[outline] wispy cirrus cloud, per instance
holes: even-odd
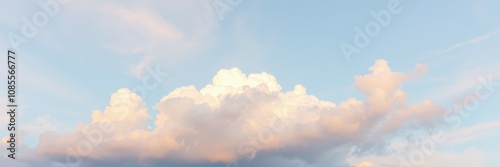
[[[499,34],[500,34],[500,29],[497,29],[497,30],[472,38],[468,40],[457,43],[445,49],[440,50],[431,52],[430,54],[432,55],[436,55],[443,54],[453,51],[457,49],[472,45],[478,44],[496,36]]]

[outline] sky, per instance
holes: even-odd
[[[436,166],[487,167],[500,165],[500,130],[500,68],[500,2],[491,0],[440,1],[420,0],[347,1],[183,0],[106,1],[88,0],[0,0],[2,7],[0,11],[0,47],[6,52],[9,47],[17,51],[19,112],[18,119],[19,144],[16,161],[7,157],[7,151],[2,149],[1,163],[10,166],[43,166],[62,167],[113,166],[192,167],[261,166],[323,167],[391,167]],[[7,105],[7,83],[2,80],[0,90],[2,107]],[[3,127],[0,131],[1,147],[7,147],[8,129]],[[7,126],[8,114],[0,114],[0,124]],[[7,69],[7,61],[1,60],[0,69]],[[1,70],[1,76],[7,76],[7,70]]]

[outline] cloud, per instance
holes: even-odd
[[[451,140],[446,143],[447,144],[457,144],[467,142],[475,139],[482,138],[492,135],[497,134],[500,132],[500,120],[497,120],[493,121],[479,124],[469,127],[449,132],[448,135],[449,135]]]
[[[373,163],[367,162],[363,162],[357,165],[355,166],[358,167],[376,167]]]
[[[166,0],[168,1],[145,1],[130,3],[119,1],[109,1],[105,2],[97,1],[84,2],[81,13],[96,13],[99,15],[90,15],[93,21],[95,26],[93,34],[101,34],[97,44],[104,49],[120,55],[130,55],[142,57],[128,71],[134,76],[141,79],[145,68],[153,63],[161,63],[165,66],[172,66],[199,55],[208,46],[213,42],[212,32],[218,25],[218,18],[213,12],[211,1],[183,0],[185,1]],[[90,32],[87,30],[81,30],[85,32]]]
[[[447,53],[457,49],[471,45],[477,44],[487,40],[499,34],[500,34],[500,29],[495,30],[495,31],[472,38],[466,41],[463,41],[455,44],[445,49],[433,52],[432,54],[434,55]]]
[[[153,60],[153,58],[148,56],[146,57],[145,57],[137,64],[130,68],[130,69],[129,73],[134,76],[140,79],[144,78],[143,77],[143,74],[146,67],[148,67]]]
[[[451,166],[476,167],[474,166],[485,166],[485,161],[487,157],[486,153],[474,148],[469,149],[465,150],[462,152],[439,152],[435,155],[429,158],[428,162],[425,163],[424,166],[434,167]]]
[[[24,133],[33,133],[38,134],[47,131],[52,131],[56,130],[59,125],[60,127],[60,123],[56,120],[50,116],[46,115],[45,115],[37,118],[33,123],[27,124],[21,124],[20,127],[23,132],[24,130]]]
[[[143,6],[135,3],[109,2],[84,2],[87,4],[84,12],[95,11],[100,14],[94,16],[99,24],[97,31],[107,30],[100,40],[109,38],[112,42],[103,43],[103,47],[123,55],[140,55],[142,58],[141,62],[133,66],[129,72],[140,79],[143,74],[144,68],[152,63],[167,62],[163,64],[173,65],[194,55],[208,46],[207,44],[211,37],[210,33],[218,26],[217,17],[213,12],[211,1],[186,0],[181,2],[173,0],[166,1],[153,1],[145,2]],[[95,10],[95,3],[103,4]]]
[[[476,148],[469,148],[462,151],[457,152],[451,151],[437,151],[433,152],[431,156],[426,157],[422,160],[416,158],[414,161],[406,160],[408,162],[417,162],[410,165],[417,166],[436,167],[449,166],[472,167],[484,167],[486,160],[493,160],[489,158],[487,153],[480,150]],[[379,166],[403,166],[400,160],[400,155],[404,154],[408,154],[408,152],[404,153],[393,154],[385,155],[374,155],[359,157],[351,157],[350,161],[353,166],[358,167],[365,167],[363,166],[364,161],[369,161],[371,166],[366,167]],[[353,165],[354,163],[362,161],[363,163],[357,165]]]
[[[244,159],[251,160],[261,153],[275,156],[285,152],[304,158],[309,157],[304,152],[315,154],[322,154],[332,149],[341,148],[352,145],[364,145],[364,147],[374,147],[363,143],[383,142],[383,136],[389,135],[409,125],[427,125],[437,118],[443,109],[429,101],[423,101],[423,105],[406,104],[406,99],[409,94],[401,90],[403,82],[425,74],[427,68],[423,65],[416,65],[415,72],[406,74],[392,71],[385,60],[377,60],[370,70],[370,74],[355,76],[356,87],[367,96],[364,100],[350,98],[338,104],[321,100],[314,96],[307,94],[307,90],[302,84],[289,91],[283,91],[276,78],[268,73],[245,74],[237,68],[220,70],[213,78],[212,83],[198,89],[193,86],[179,87],[162,98],[153,108],[159,112],[154,117],[154,128],[146,125],[153,118],[148,112],[146,105],[139,96],[127,89],[121,89],[112,95],[109,104],[103,111],[95,110],[92,114],[92,124],[79,124],[75,130],[63,133],[46,133],[41,136],[37,152],[39,156],[62,157],[67,155],[97,161],[128,159],[140,164],[158,160],[167,160],[197,163],[223,163]]]
[[[211,1],[187,0],[179,1],[175,0],[155,1],[130,1],[126,2],[116,0],[104,1],[89,0],[85,1],[72,1],[68,4],[59,6],[57,16],[54,17],[43,31],[36,39],[45,45],[45,51],[49,50],[51,54],[62,56],[69,55],[68,60],[80,61],[101,58],[105,61],[111,56],[114,60],[118,54],[126,67],[120,66],[124,72],[130,72],[139,78],[142,71],[148,64],[161,62],[165,66],[172,66],[198,55],[214,42],[212,31],[218,27],[218,19],[213,10]],[[33,14],[32,8],[42,10],[36,2],[29,3],[19,2],[8,3],[8,8],[17,10],[10,11],[8,15],[2,15],[2,20],[6,20],[6,29],[10,26],[14,33],[20,33],[20,19],[22,15]],[[29,52],[39,53],[42,51],[27,48]],[[133,64],[133,70],[128,69]],[[6,17],[8,16],[20,16],[18,17]],[[6,43],[3,39],[0,43]],[[158,60],[154,62],[149,59]],[[10,31],[5,30],[5,34]]]

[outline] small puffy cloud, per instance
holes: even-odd
[[[94,151],[99,147],[115,140],[119,140],[121,136],[131,136],[132,138],[147,129],[147,122],[151,117],[147,114],[147,110],[145,104],[139,96],[126,89],[120,89],[112,95],[109,104],[104,111],[94,110],[91,116],[93,121],[89,124],[79,124],[75,130],[66,133],[58,134],[51,132],[45,133],[40,136],[40,143],[38,146],[37,152],[41,154],[57,155],[61,154],[64,155],[68,154],[77,156],[101,156]]]
[[[406,98],[410,95],[401,90],[403,82],[424,74],[426,70],[425,65],[417,65],[414,73],[407,74],[392,71],[385,60],[378,60],[370,69],[371,73],[354,77],[356,85],[367,97],[362,100],[353,98],[337,103],[321,100],[314,96],[307,94],[307,89],[301,85],[296,85],[293,90],[283,91],[276,78],[268,73],[245,74],[237,68],[220,70],[213,78],[212,82],[200,89],[193,86],[179,87],[162,98],[153,108],[159,112],[153,117],[149,114],[144,103],[139,96],[127,89],[121,89],[112,95],[108,106],[102,111],[95,110],[92,114],[92,122],[88,124],[81,124],[73,131],[60,134],[46,133],[40,137],[40,144],[36,150],[39,155],[63,156],[67,155],[105,161],[102,158],[135,160],[139,163],[154,159],[167,159],[188,162],[229,162],[241,159],[251,160],[260,152],[268,154],[278,154],[282,151],[295,153],[300,157],[303,151],[320,154],[329,150],[353,145],[361,145],[367,142],[381,141],[383,136],[388,135],[405,127],[409,123],[423,125],[433,121],[443,109],[429,101],[423,101],[422,105],[406,104]],[[153,118],[155,127],[148,127],[147,122]],[[366,162],[358,165],[373,166],[373,164]]]
[[[111,97],[108,107],[103,111],[94,110],[92,114],[92,123],[103,122],[116,122],[125,121],[130,125],[127,125],[131,127],[144,126],[144,124],[150,117],[147,112],[146,105],[139,96],[132,92],[128,89],[121,89],[114,93]]]

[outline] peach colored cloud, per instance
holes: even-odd
[[[276,78],[266,72],[246,75],[237,68],[220,70],[213,78],[212,83],[200,89],[193,86],[186,86],[175,89],[159,101],[153,108],[159,112],[153,117],[149,114],[145,104],[140,97],[127,89],[121,89],[112,95],[109,106],[102,111],[92,111],[92,123],[79,125],[75,130],[59,134],[45,133],[40,138],[40,144],[37,149],[37,153],[43,155],[68,155],[92,158],[134,158],[139,160],[169,158],[178,160],[204,162],[228,162],[240,159],[253,159],[258,152],[277,150],[296,147],[306,147],[317,142],[330,143],[329,146],[335,147],[377,139],[405,127],[408,122],[416,124],[426,124],[433,121],[443,109],[429,101],[423,101],[423,105],[407,104],[405,99],[410,95],[401,90],[403,82],[417,77],[426,73],[426,65],[417,65],[414,72],[408,74],[392,71],[385,60],[379,60],[370,68],[371,74],[355,76],[356,87],[366,95],[365,99],[348,98],[338,104],[321,100],[314,96],[307,94],[307,88],[297,84],[293,90],[283,91]],[[147,127],[148,121],[154,121],[155,127]]]

